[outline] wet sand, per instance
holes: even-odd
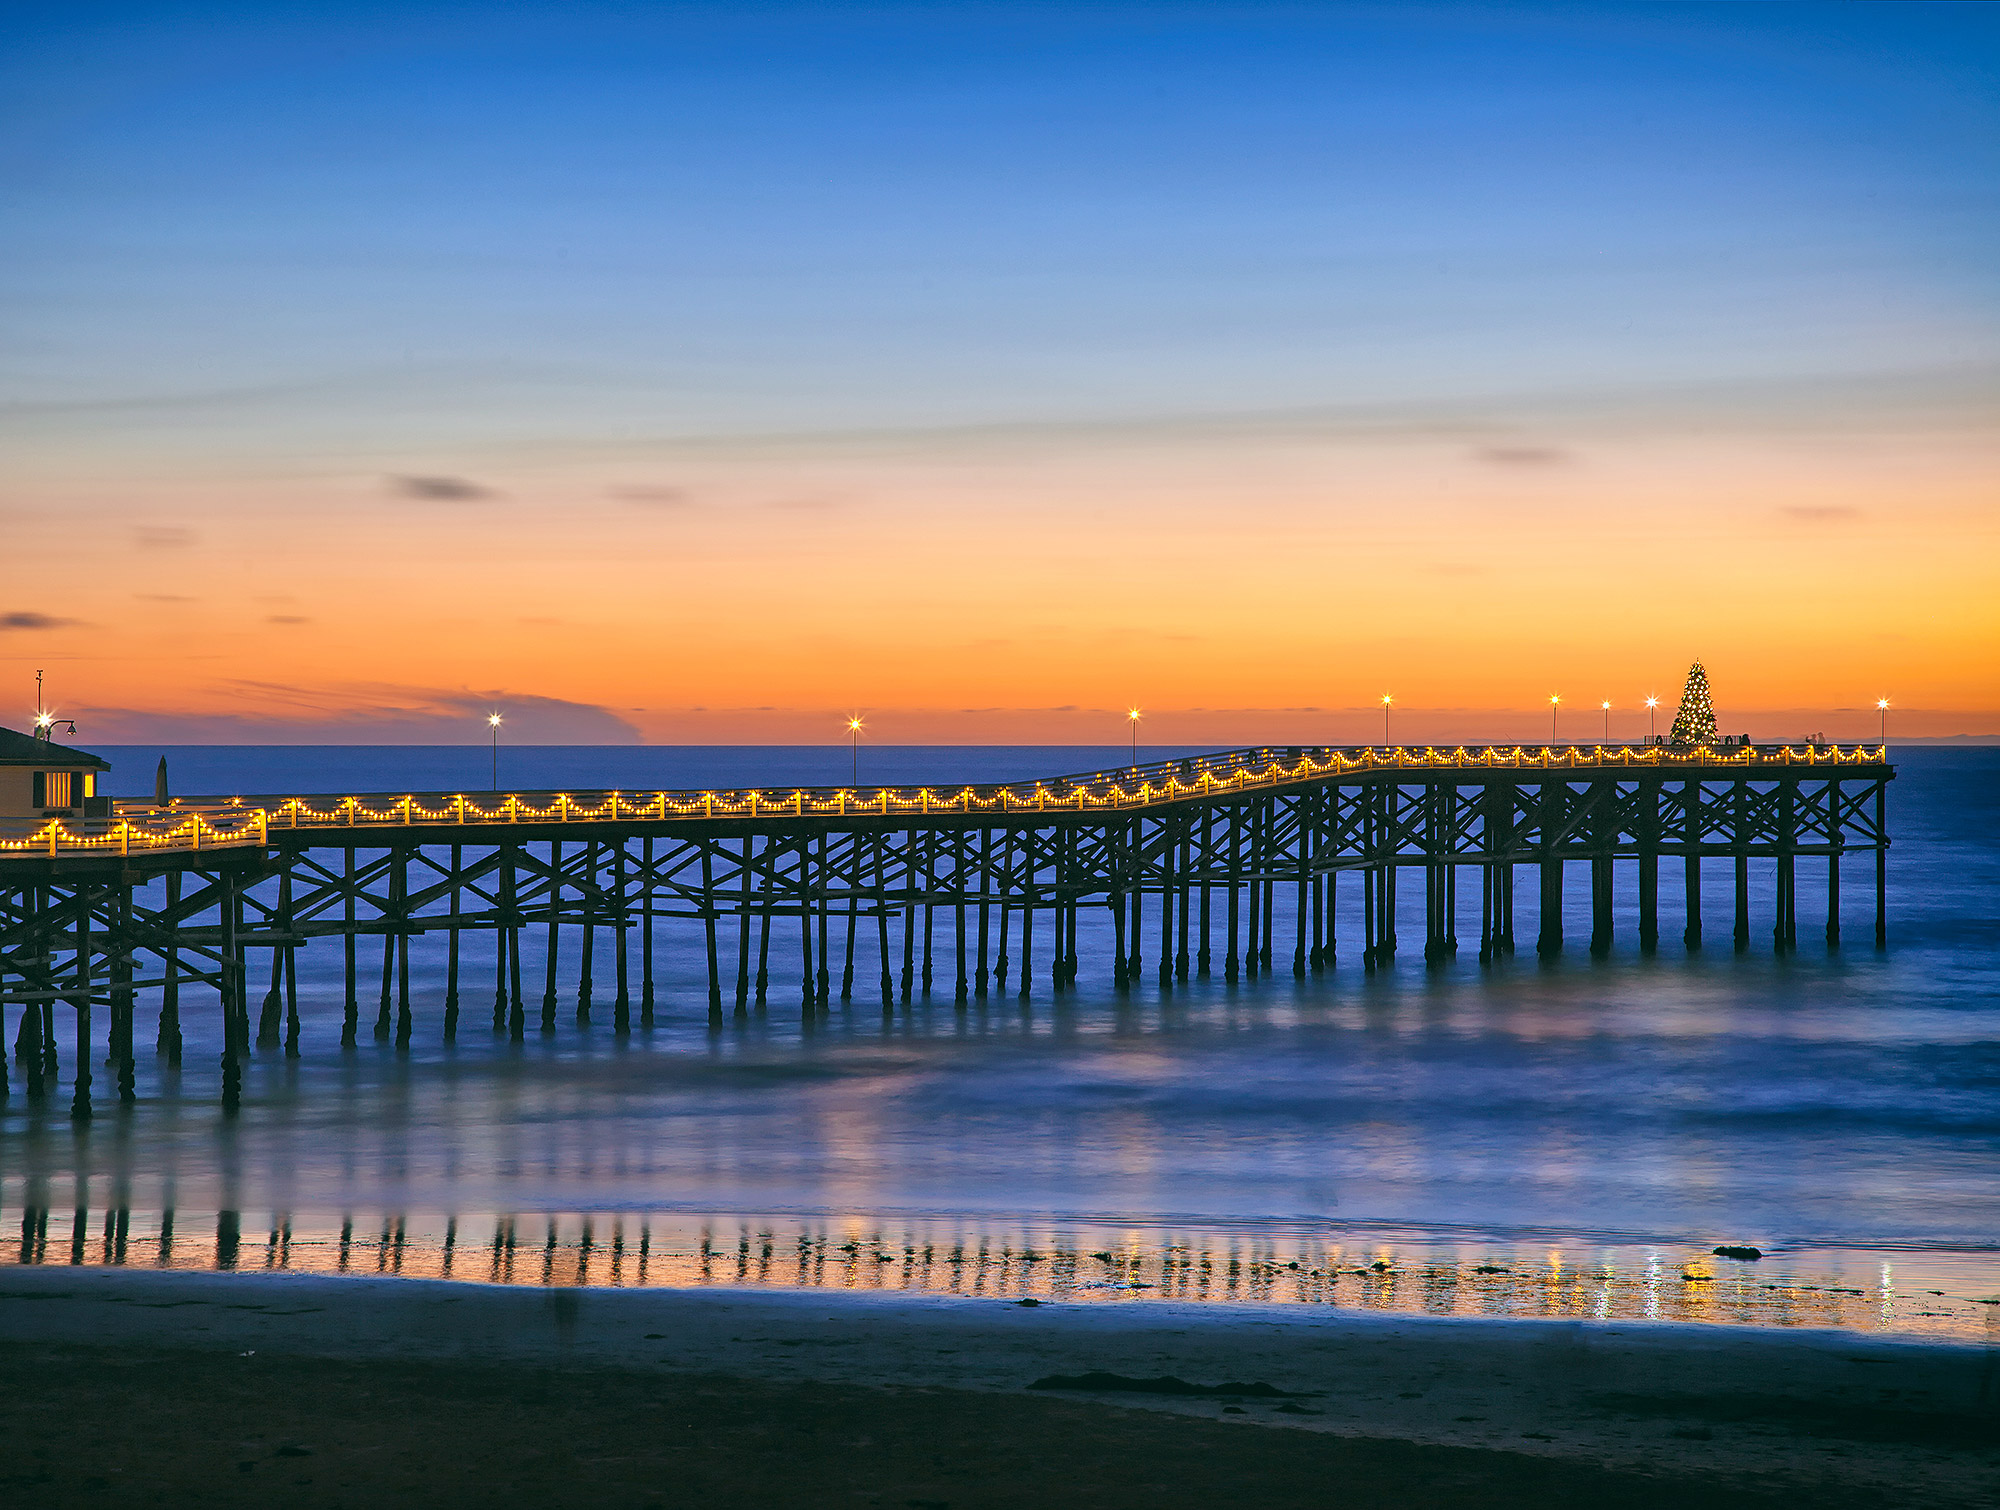
[[[62,1505],[141,1485],[148,1503],[405,1503],[420,1497],[533,1494],[542,1502],[680,1503],[697,1494],[754,1495],[766,1504],[1001,1505],[1036,1499],[1079,1504],[1661,1504],[1726,1492],[1740,1504],[1975,1505],[2000,1496],[2000,1350],[1881,1341],[1845,1333],[1572,1322],[1434,1320],[1272,1307],[1087,1306],[729,1290],[543,1290],[358,1278],[15,1268],[0,1279],[0,1403],[8,1443],[0,1486]],[[1170,1377],[1215,1393],[1033,1390],[1035,1382],[1095,1371],[1141,1380]]]

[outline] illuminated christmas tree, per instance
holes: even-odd
[[[1672,742],[1678,744],[1710,744],[1717,740],[1718,730],[1705,671],[1698,659],[1691,667],[1670,736]]]

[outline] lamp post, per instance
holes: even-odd
[[[1137,708],[1130,708],[1127,714],[1131,737],[1131,755],[1132,767],[1136,773],[1138,765],[1136,754],[1136,739],[1138,726],[1142,716],[1141,710]]]
[[[1645,705],[1648,711],[1649,744],[1656,740],[1656,711],[1659,701],[1658,697],[1649,695],[1645,700]]]
[[[1551,745],[1558,743],[1557,719],[1558,711],[1561,701],[1560,695],[1552,694],[1549,699],[1551,710]]]
[[[1880,742],[1886,745],[1886,714],[1890,704],[1888,698],[1884,697],[1878,699],[1876,705],[1879,717],[1879,734]]]
[[[1392,743],[1390,735],[1390,712],[1393,702],[1393,696],[1385,693],[1381,699],[1384,723],[1384,747],[1390,747]]]
[[[859,716],[852,716],[847,720],[846,727],[850,735],[851,767],[851,785],[858,785],[858,735],[864,726],[863,721]]]
[[[1608,699],[1601,703],[1604,717],[1603,740],[1605,744],[1609,743],[1608,723],[1611,704]]]
[[[492,790],[497,793],[499,789],[497,756],[498,736],[503,719],[499,712],[489,713],[487,721],[491,732],[492,746]]]

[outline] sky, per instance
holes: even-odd
[[[521,743],[834,743],[857,712],[880,743],[1112,743],[1139,706],[1146,741],[1182,745],[1379,739],[1386,693],[1401,741],[1509,740],[1557,736],[1634,738],[1701,657],[1725,728],[1770,737],[1873,735],[1881,695],[1905,736],[2000,735],[2000,7],[1942,5],[370,4],[10,6],[0,102],[0,724],[32,717],[36,668],[80,742],[483,742],[492,709]]]

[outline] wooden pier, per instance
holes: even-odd
[[[341,952],[346,1048],[364,1034],[408,1045],[422,999],[446,1041],[462,1032],[464,1013],[515,1041],[606,1010],[616,1034],[653,1022],[663,929],[688,929],[706,966],[694,983],[716,1028],[785,996],[809,1019],[841,1002],[878,998],[884,1012],[947,993],[959,1008],[1003,992],[1064,991],[1080,976],[1078,918],[1109,914],[1109,957],[1094,964],[1117,987],[1322,972],[1344,962],[1386,968],[1408,938],[1433,965],[1453,957],[1474,925],[1482,963],[1514,953],[1517,870],[1533,870],[1537,954],[1564,949],[1566,867],[1589,866],[1589,950],[1612,949],[1615,886],[1636,885],[1638,947],[1658,947],[1661,859],[1681,860],[1681,942],[1702,947],[1704,860],[1732,863],[1731,944],[1751,945],[1750,866],[1770,866],[1776,900],[1769,936],[1780,951],[1798,946],[1799,860],[1824,874],[1826,944],[1841,943],[1843,860],[1872,856],[1873,943],[1885,944],[1887,747],[1647,745],[1435,749],[1255,748],[1021,783],[944,788],[247,797],[158,807],[130,802],[83,830],[54,823],[0,842],[0,1018],[26,1096],[45,1099],[58,1074],[58,1008],[73,1015],[72,1115],[91,1116],[93,1019],[100,1010],[116,1098],[135,1099],[139,1002],[156,1004],[155,1050],[178,1065],[183,1010],[219,1010],[221,1100],[234,1111],[252,1049],[299,1054],[297,952],[317,942]],[[443,934],[443,978],[412,981],[410,939]]]

